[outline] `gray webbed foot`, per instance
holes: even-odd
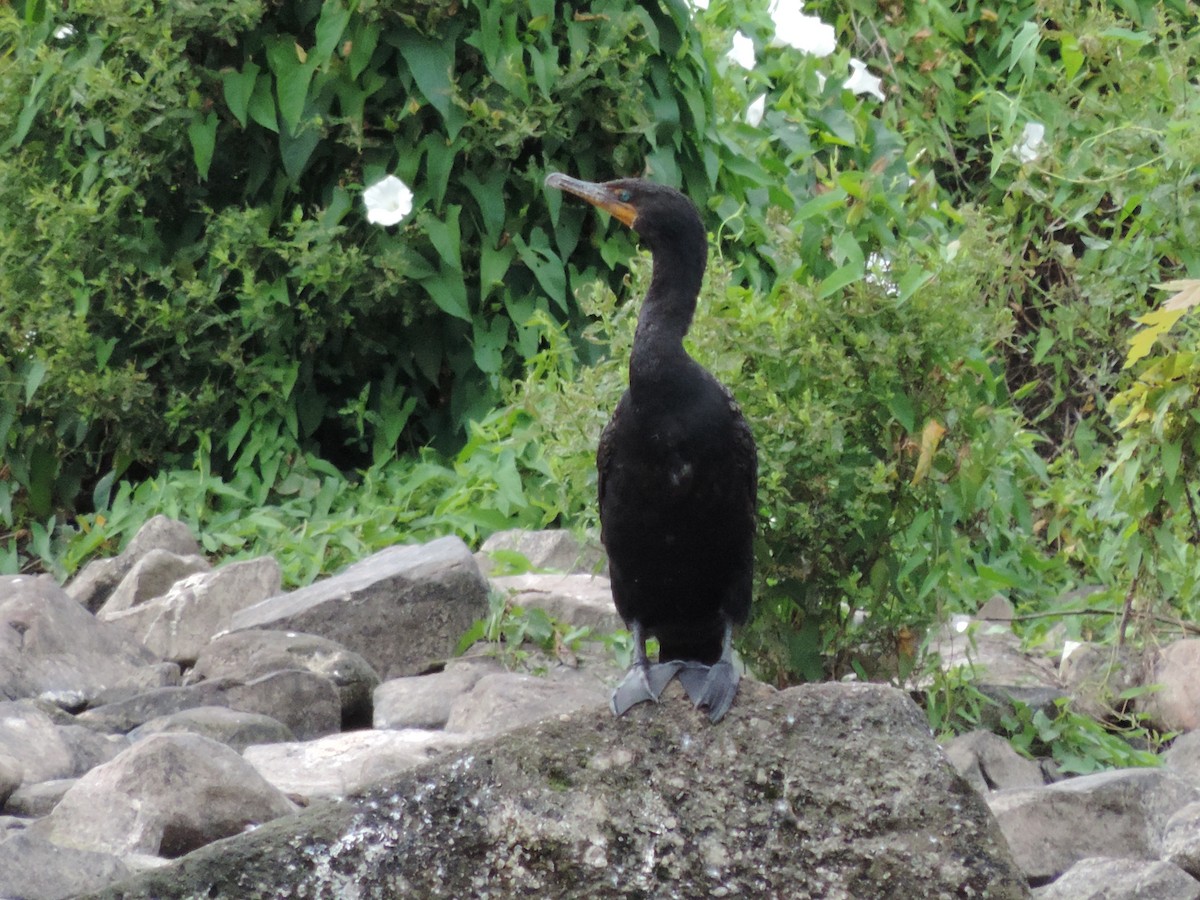
[[[680,671],[684,666],[682,662],[675,661],[664,663],[642,665],[635,663],[622,681],[614,690],[610,699],[610,706],[615,716],[620,716],[633,706],[641,702],[650,701],[658,702],[659,697],[666,686]]]
[[[707,713],[712,723],[720,721],[730,708],[737,692],[740,676],[730,661],[723,658],[712,666],[689,662],[679,674],[679,679],[688,695],[698,709]]]

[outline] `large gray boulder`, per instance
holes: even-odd
[[[113,760],[90,771],[71,787],[51,813],[30,827],[32,832],[61,846],[118,855],[135,854],[176,857],[251,826],[294,812],[295,806],[231,748],[199,736],[161,734],[140,741]]]
[[[1164,856],[1163,835],[1169,819],[1186,805],[1200,800],[1200,790],[1166,769],[1120,769],[1074,778],[1044,787],[1016,789],[992,792],[987,801],[1000,825],[1015,858],[1032,882],[1043,882],[1057,877],[1077,862],[1092,857],[1156,860]]]
[[[125,629],[159,657],[186,665],[192,664],[214,635],[227,629],[235,613],[278,593],[282,584],[279,564],[271,556],[231,563],[215,570],[198,572],[175,583],[166,593],[123,609],[111,610],[107,603],[97,616]]]
[[[923,715],[903,692],[878,685],[813,684],[778,693],[748,681],[728,717],[712,727],[673,684],[659,705],[645,704],[620,719],[592,709],[501,736],[429,764],[348,802],[315,805],[299,815],[202,849],[171,865],[123,883],[100,896],[124,898],[265,897],[561,897],[1026,897],[1027,887],[982,799],[955,773],[931,739]]]
[[[1148,665],[1147,683],[1159,685],[1158,690],[1140,695],[1137,699],[1138,710],[1146,715],[1150,721],[1163,731],[1188,732],[1200,728],[1200,639],[1191,638],[1173,642],[1152,655]]]
[[[297,591],[274,596],[233,615],[230,631],[257,628],[298,631],[326,637],[362,655],[383,679],[419,673],[452,655],[459,640],[474,622],[486,614],[488,588],[468,547],[457,537],[445,537],[423,545],[407,545],[388,548],[350,566],[341,573]]]
[[[34,697],[46,692],[58,695],[77,694],[81,701],[86,701],[108,686],[134,676],[140,667],[159,662],[157,658],[123,630],[97,619],[70,597],[48,576],[0,576],[0,700]]]
[[[136,562],[97,612],[99,618],[106,619],[113,615],[167,594],[176,583],[198,573],[210,571],[212,567],[204,557],[197,555],[183,556],[157,547],[150,550]]]
[[[308,739],[339,731],[342,717],[340,699],[336,687],[327,679],[307,670],[292,669],[279,671],[243,682],[233,679],[222,679],[185,686],[161,688],[85,711],[78,716],[79,720],[96,729],[124,734],[154,719],[202,706],[220,706],[271,717],[287,726],[297,738]]]
[[[68,595],[93,613],[100,608],[139,561],[153,550],[163,550],[180,557],[200,555],[202,549],[186,525],[159,514],[146,521],[117,557],[93,560],[65,587]]]
[[[205,645],[188,677],[188,684],[216,678],[251,679],[285,669],[305,669],[328,679],[337,687],[341,701],[344,728],[359,727],[370,724],[373,710],[373,693],[381,679],[362,656],[326,638],[298,632],[250,629],[221,635]]]
[[[100,889],[104,886],[131,874],[131,870],[115,855],[60,846],[26,830],[0,839],[0,897],[28,900],[62,900]]]
[[[1171,862],[1155,860],[1088,858],[1076,863],[1056,881],[1036,892],[1037,900],[1200,900],[1200,884]]]
[[[20,771],[24,784],[78,776],[97,765],[113,758],[128,747],[128,741],[122,737],[98,733],[75,722],[73,718],[50,707],[31,700],[0,702],[0,759],[10,759]]]
[[[376,784],[452,750],[459,749],[471,741],[469,736],[437,731],[407,729],[403,730],[362,730],[333,735],[305,742],[272,743],[246,747],[243,755],[266,780],[291,797],[305,800],[340,798]]]

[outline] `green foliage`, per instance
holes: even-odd
[[[1155,767],[1161,765],[1161,760],[1151,748],[1158,746],[1155,736],[1142,725],[1109,726],[1071,710],[1068,699],[1056,701],[1057,713],[1051,718],[1043,709],[1034,710],[1018,702],[1012,714],[1004,718],[1002,725],[1014,747],[1030,756],[1052,758],[1062,774],[1088,774],[1112,768]]]
[[[556,619],[540,608],[527,609],[514,603],[498,591],[493,591],[489,598],[489,615],[475,623],[460,639],[457,652],[461,654],[477,642],[486,641],[496,646],[505,664],[511,667],[531,667],[536,672],[540,669],[539,660],[523,646],[528,643],[550,657],[561,659],[574,664],[576,655],[584,642],[595,638],[588,626],[571,626]],[[605,635],[604,641],[611,643],[613,638]]]
[[[0,436],[12,513],[4,522],[29,539],[20,522],[84,506],[93,484],[108,473],[141,477],[188,462],[197,451],[220,476],[255,466],[268,486],[283,456],[308,452],[344,468],[382,463],[399,446],[453,448],[494,404],[501,378],[538,350],[537,314],[569,322],[573,287],[611,274],[611,261],[629,248],[628,236],[584,243],[585,211],[543,197],[542,179],[553,168],[595,177],[649,166],[702,198],[713,186],[698,140],[707,132],[711,100],[684,6],[598,0],[587,15],[568,15],[550,0],[515,5],[503,0],[408,3],[401,8],[336,0],[208,5],[90,0],[63,8],[31,1],[0,6],[0,225]],[[357,201],[363,186],[392,171],[414,187],[416,212],[393,230],[367,224]]]
[[[1057,771],[1063,775],[1088,774],[1112,768],[1155,767],[1162,764],[1155,751],[1163,738],[1135,720],[1127,722],[1101,722],[1072,710],[1068,699],[1057,700],[1053,716],[1042,709],[1034,709],[1019,701],[1013,701],[1005,712],[999,703],[979,690],[976,673],[971,666],[960,666],[947,671],[933,671],[929,688],[924,692],[922,700],[935,735],[942,741],[983,727],[988,719],[999,718],[998,731],[1007,737],[1015,748],[1028,758],[1053,760]]]
[[[1113,3],[1060,0],[991,5],[877,3],[808,3],[838,27],[860,56],[884,73],[893,90],[881,114],[922,151],[921,167],[930,171],[955,204],[979,204],[1006,230],[1006,262],[986,291],[995,302],[1012,307],[1015,327],[1005,360],[1006,381],[1018,394],[1019,408],[1061,446],[1079,419],[1118,390],[1125,322],[1144,311],[1149,285],[1200,265],[1196,252],[1200,223],[1194,205],[1176,202],[1197,188],[1200,97],[1189,87],[1197,40],[1194,3],[1141,0]],[[1036,158],[1024,161],[1016,151],[1030,121],[1045,125],[1045,142]]]
[[[350,479],[324,461],[310,455],[281,460],[268,482],[256,467],[242,467],[226,478],[207,465],[207,453],[199,453],[193,470],[170,470],[138,483],[126,481],[112,489],[112,496],[96,499],[102,512],[79,518],[73,527],[48,528],[55,540],[32,546],[45,567],[63,577],[99,551],[114,552],[150,517],[161,513],[187,523],[200,539],[206,553],[219,558],[241,558],[271,553],[280,563],[285,585],[300,586],[397,542],[419,542],[454,533],[473,545],[500,527],[547,527],[557,514],[551,493],[538,487],[549,471],[535,440],[539,432],[525,414],[501,408],[471,426],[471,437],[458,455],[446,460],[431,451],[380,463]],[[15,559],[16,547],[10,542],[7,552]]]

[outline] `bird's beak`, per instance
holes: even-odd
[[[559,173],[550,173],[545,180],[545,185],[573,194],[593,205],[608,212],[627,226],[632,227],[637,216],[637,210],[632,204],[620,200],[614,191],[604,184],[584,181]]]

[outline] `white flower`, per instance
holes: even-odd
[[[803,15],[801,0],[773,0],[769,10],[775,25],[776,40],[813,56],[822,57],[830,55],[836,48],[836,36],[833,27],[825,23],[819,17]]]
[[[764,93],[753,100],[747,109],[745,116],[745,121],[752,126],[758,126],[762,121],[765,111],[766,94]]]
[[[413,193],[401,180],[393,175],[388,175],[363,191],[363,200],[367,210],[367,218],[369,222],[385,226],[396,225],[412,210]]]
[[[53,36],[56,40],[64,40],[72,36],[76,33],[76,29],[71,24],[66,24],[61,26],[54,31]]]
[[[1013,152],[1022,163],[1030,163],[1034,161],[1040,156],[1044,142],[1045,128],[1043,124],[1031,121],[1024,126],[1021,142],[1013,147]]]
[[[753,69],[756,62],[754,47],[752,40],[740,31],[734,33],[732,49],[727,54],[728,59],[745,69]]]
[[[853,57],[850,61],[851,73],[850,77],[845,84],[845,88],[850,90],[856,94],[871,94],[881,101],[886,99],[881,89],[881,79],[871,73],[864,62]]]

